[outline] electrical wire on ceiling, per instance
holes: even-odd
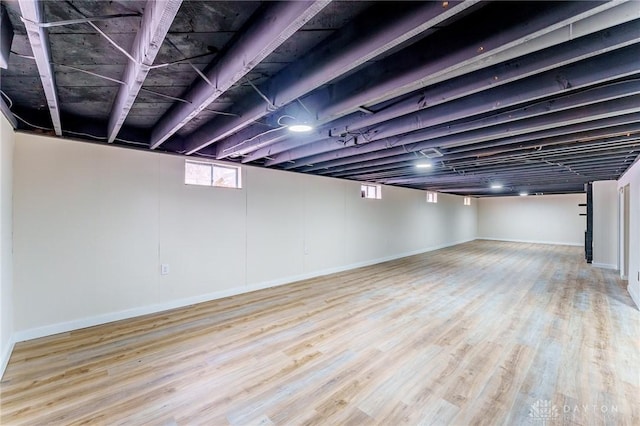
[[[267,130],[242,141],[235,145],[224,149],[223,152],[227,152],[235,149],[240,147],[245,144],[253,141],[261,137],[271,133],[279,131],[288,127],[288,125],[282,123],[282,119],[289,118],[293,120],[297,120],[297,118],[290,115],[284,114],[278,118],[277,123],[279,127]],[[258,149],[267,144],[263,143],[261,144],[253,145],[251,149]]]
[[[203,72],[198,69],[192,62],[187,59],[187,60],[184,61],[187,62],[192,68],[209,86],[214,87],[216,87],[214,85]],[[184,57],[185,56],[179,48],[173,43],[169,37],[164,38],[170,46],[171,45],[178,53]]]
[[[267,109],[270,111],[275,111],[278,109],[270,100],[251,80],[245,76],[245,79],[248,83],[267,104]]]
[[[296,118],[288,115],[284,115],[279,117],[277,121],[278,127],[271,129],[265,131],[253,136],[253,137],[246,139],[239,143],[233,146],[227,148],[222,151],[227,152],[235,149],[240,147],[245,144],[257,139],[263,136],[286,128],[287,126],[282,124],[281,121],[284,118],[290,118],[294,119]],[[259,144],[252,147],[258,149],[263,145]]]
[[[504,108],[514,107],[516,108],[505,110],[499,114],[513,114],[518,111],[523,110],[529,110],[535,107],[546,104],[556,103],[560,100],[568,96],[572,96],[576,93],[587,93],[591,91],[597,90],[631,82],[640,81],[640,78],[636,77],[628,78],[618,81],[609,82],[584,89],[571,87],[566,90],[562,96],[555,98],[551,101],[545,98],[536,102],[528,103],[522,106],[523,102],[505,107]],[[486,119],[486,117],[482,116],[471,120],[464,120],[461,124],[467,125],[470,124],[479,123]],[[445,127],[448,129],[455,129],[456,125],[445,124],[440,126],[432,126],[436,128],[441,127]],[[375,128],[369,129],[374,130]]]
[[[270,133],[277,132],[290,126],[285,124],[281,121],[286,118],[289,118],[295,121],[299,121],[299,119],[293,116],[286,114],[282,114],[277,120],[278,127],[267,130],[242,141],[235,145],[224,149],[223,152],[231,151]],[[279,109],[276,105],[274,105],[266,95],[247,77],[245,76],[246,81],[267,104],[267,110],[274,112]],[[310,117],[314,115],[299,98],[295,100],[306,110]],[[264,143],[260,143],[251,147],[253,150],[261,148],[269,144],[271,142],[266,140]],[[239,155],[233,155],[238,157]]]
[[[0,95],[4,96],[10,104],[8,106],[10,110],[13,106],[13,102],[9,96],[1,90],[0,91]]]
[[[152,69],[154,69],[166,67],[183,63],[188,62],[192,59],[195,59],[203,57],[210,56],[215,54],[215,52],[209,52],[207,53],[199,54],[194,56],[188,57],[174,61],[166,63],[156,64],[149,67]],[[35,56],[25,55],[14,51],[10,51],[10,53],[16,56],[27,59],[35,60]],[[58,64],[52,63],[52,65],[65,66],[64,64]],[[94,75],[105,78],[98,74]],[[85,69],[81,71],[86,72]]]
[[[115,48],[127,57],[129,60],[138,65],[145,65],[140,61],[136,60],[126,49],[121,46],[110,37],[93,22],[118,17],[141,16],[137,13],[133,14],[126,14],[106,16],[88,17],[81,12],[73,3],[66,1],[67,4],[77,13],[83,17],[81,19],[44,23],[40,23],[28,20],[23,17],[19,18],[26,24],[43,28],[47,28],[53,26],[60,26],[84,23],[89,25],[100,35],[104,38]],[[167,63],[157,64],[149,66],[150,69],[155,69],[183,63],[188,63],[200,77],[204,79],[209,85],[213,86],[212,82],[189,60],[212,55],[217,54],[217,50],[209,52],[189,57]],[[183,56],[185,56],[175,44],[167,37],[165,40]]]
[[[31,127],[36,128],[42,130],[49,131],[53,131],[53,129],[51,128],[44,127],[37,125],[31,123],[24,119],[20,116],[19,115],[12,112],[13,116],[25,124]]]
[[[46,131],[53,131],[53,129],[48,127],[40,126],[32,123],[23,118],[11,110],[12,115],[17,119],[30,127]],[[94,139],[101,140],[108,140],[107,136],[100,136],[82,132],[78,132],[69,130],[63,130],[64,133],[72,134],[72,135],[89,137]],[[148,143],[133,141],[120,138],[115,138],[115,140],[121,142],[129,144],[144,146],[148,146]],[[4,91],[0,90],[0,95],[7,99],[10,111],[14,104],[12,100]]]
[[[55,66],[66,68],[79,72],[80,72],[123,85],[127,84],[123,81],[91,71],[68,65],[62,64],[50,63]],[[141,86],[140,90],[157,96],[185,103],[191,104],[191,102],[185,99],[158,92]],[[206,108],[202,111],[206,111],[214,114],[230,116],[239,116],[236,114],[213,110]],[[14,51],[10,51],[11,54],[28,59],[35,60],[35,57],[18,53]],[[178,62],[174,62],[166,65],[170,65]]]
[[[66,1],[67,4],[77,13],[83,17],[80,19],[43,23],[34,22],[21,17],[22,21],[27,24],[45,28],[55,26],[61,26],[85,23],[89,25],[100,35],[104,38],[115,48],[122,53],[131,61],[138,65],[142,65],[142,63],[134,58],[128,51],[118,44],[102,30],[91,21],[96,20],[98,21],[120,17],[140,16],[136,13],[106,16],[99,16],[94,18],[85,16],[73,3]],[[186,63],[190,65],[199,76],[209,85],[214,87],[214,85],[206,75],[191,62],[191,59],[199,58],[216,54],[218,52],[208,52],[190,57],[186,57],[177,45],[167,36],[165,39],[169,45],[175,49],[184,58],[171,62],[151,65],[149,69],[156,69],[178,64]],[[127,84],[125,82],[87,70],[63,64],[51,64],[71,69],[111,81],[123,85]],[[168,95],[142,87],[141,90],[157,96],[185,103],[192,104],[188,100]],[[269,110],[276,111],[278,108],[254,85],[252,81],[245,77],[248,83],[267,103]],[[233,116],[238,117],[240,115],[231,113],[213,110],[206,108],[202,111],[206,111],[218,115]],[[282,126],[275,129],[271,129],[239,144],[240,145],[251,141],[256,138],[280,129],[287,126]],[[11,51],[17,56],[24,58],[35,60],[35,57],[21,54]],[[311,115],[313,115],[300,99],[297,99],[301,106]]]
[[[47,28],[70,25],[85,23],[89,21],[102,21],[121,18],[132,17],[142,17],[141,13],[135,12],[136,13],[120,14],[97,16],[88,18],[74,19],[70,20],[56,21],[44,23],[37,23],[37,25],[43,28]],[[36,24],[35,22],[26,20],[23,18],[20,19],[24,22],[25,21]]]

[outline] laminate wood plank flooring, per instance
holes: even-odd
[[[581,247],[477,241],[428,253],[287,285],[17,344],[0,385],[0,424],[20,424],[295,425],[432,425],[640,425],[640,315],[614,271],[598,269],[584,262]]]

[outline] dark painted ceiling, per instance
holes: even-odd
[[[201,158],[218,159],[307,173],[468,195],[581,192],[586,182],[618,178],[638,157],[640,150],[640,1],[507,2],[457,1],[424,2],[334,1],[253,2],[249,1],[1,1],[14,33],[7,69],[0,69],[3,108],[23,130],[151,150],[175,152]],[[291,133],[289,126],[302,120],[315,126],[309,133]],[[429,163],[430,168],[416,168],[418,163]]]

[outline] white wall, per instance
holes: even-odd
[[[629,235],[629,263],[628,290],[639,309],[640,307],[640,161],[638,161],[618,180],[618,188],[622,188],[626,185],[630,185],[630,212]]]
[[[475,239],[478,206],[463,206],[463,197],[440,194],[438,204],[426,204],[424,191],[383,186],[382,200],[360,199],[360,183],[243,166],[243,190],[183,185],[184,158],[145,151],[136,151],[17,133],[15,152],[14,290],[16,339],[21,340],[183,305],[411,254]],[[160,263],[170,264],[170,275],[160,275]]]
[[[13,168],[14,130],[4,116],[0,113],[0,248],[0,378],[4,371],[13,347],[13,333],[14,329],[13,318],[13,260],[12,237],[12,212],[13,192],[12,188]]]
[[[478,238],[512,241],[574,245],[584,246],[584,234],[586,227],[586,217],[578,214],[586,212],[585,208],[577,205],[586,202],[586,194],[567,194],[565,195],[553,195],[483,198],[479,200],[478,213]]]
[[[618,261],[618,201],[617,182],[610,180],[608,181],[599,181],[593,182],[593,258],[592,265],[612,269],[617,269]]]

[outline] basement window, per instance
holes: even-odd
[[[361,187],[361,197],[364,198],[377,199],[381,199],[381,185],[369,184],[362,184]]]
[[[241,188],[241,167],[204,162],[185,160],[185,184],[194,185],[234,188]]]
[[[471,197],[464,197],[464,205],[466,206],[470,206],[471,204]]]
[[[426,201],[429,203],[437,203],[437,192],[429,191],[427,191],[426,196]]]

